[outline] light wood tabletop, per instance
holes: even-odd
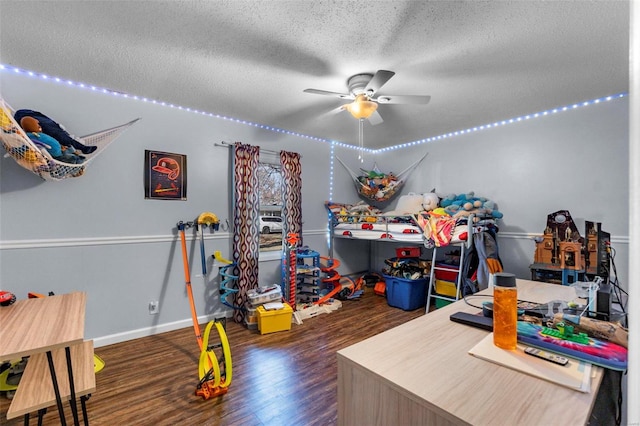
[[[82,342],[84,336],[86,293],[82,292],[74,292],[69,294],[49,296],[49,297],[20,300],[9,306],[0,308],[0,361],[12,360],[37,353],[70,346]]]
[[[594,366],[591,393],[581,393],[472,356],[467,352],[487,335],[487,331],[452,322],[448,316],[459,311],[478,313],[478,309],[460,300],[395,328],[339,351],[338,358],[338,425],[366,424],[493,425],[539,425],[543,424],[584,425],[588,420],[603,373],[602,369]],[[576,298],[575,290],[571,287],[517,279],[518,299],[541,303],[557,300],[571,301]],[[468,301],[479,307],[487,297],[471,297]],[[483,292],[491,295],[491,289]]]
[[[56,404],[56,399],[46,355],[42,352],[31,356],[28,363],[11,405],[7,413],[7,419],[19,417]],[[70,352],[74,373],[74,384],[76,396],[91,395],[96,389],[96,385],[93,359],[93,341],[87,341],[70,347]],[[59,391],[63,400],[68,401],[71,396],[68,374],[59,374]],[[52,351],[54,364],[57,371],[66,371],[65,349],[57,349]]]

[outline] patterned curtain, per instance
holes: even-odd
[[[257,146],[245,145],[237,141],[234,145],[234,221],[233,244],[233,260],[237,265],[234,273],[239,277],[237,283],[238,289],[234,301],[235,306],[245,307],[248,302],[247,291],[258,286],[259,234],[258,224],[259,210],[259,184],[257,171],[258,169],[260,148]],[[234,312],[234,321],[239,323],[243,321],[245,316],[245,311],[237,308]]]
[[[284,297],[292,306],[295,310],[296,300],[295,257],[291,257],[291,254],[286,249],[294,249],[302,245],[302,222],[301,199],[301,188],[302,184],[301,173],[300,154],[282,151],[280,151],[280,157],[282,181],[282,197],[283,235],[285,239],[283,243],[282,271],[283,281],[283,293]],[[292,233],[296,234],[298,239],[297,244],[294,245],[292,240],[290,245],[288,236]]]
[[[283,179],[283,185],[282,189],[283,199],[283,231],[285,238],[290,233],[296,233],[299,237],[300,245],[302,245],[302,203],[301,190],[302,186],[300,154],[291,152],[281,151],[280,153],[281,171]]]

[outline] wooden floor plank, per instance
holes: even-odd
[[[96,375],[96,390],[87,404],[89,423],[94,426],[128,425],[335,425],[337,421],[337,370],[336,351],[424,314],[424,308],[409,312],[388,306],[385,299],[374,294],[370,287],[360,299],[344,301],[342,309],[305,320],[303,325],[293,325],[290,331],[261,335],[231,321],[226,324],[233,362],[233,379],[227,394],[214,399],[204,400],[194,394],[198,379],[198,363],[199,351],[192,327],[99,348],[95,351],[105,362],[105,368]],[[0,400],[0,424],[11,426],[23,424],[21,419],[5,420],[10,401],[3,396]],[[54,406],[44,417],[44,426],[59,425],[57,410]],[[70,422],[70,410],[64,407]]]

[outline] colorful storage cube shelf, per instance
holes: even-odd
[[[258,323],[258,329],[261,334],[273,333],[274,332],[290,330],[293,310],[286,302],[283,309],[275,310],[265,310],[263,306],[259,306],[257,309]]]
[[[456,282],[458,273],[459,267],[458,265],[453,265],[442,263],[436,263],[436,268],[440,268],[435,270],[435,278],[438,280],[448,281],[452,282]]]
[[[453,303],[454,302],[446,300],[440,299],[434,299],[435,301],[435,308],[438,309]]]
[[[456,286],[457,286],[456,282],[448,281],[437,279],[435,281],[435,289],[436,293],[440,294],[445,296],[456,297]]]
[[[428,277],[414,280],[405,279],[386,275],[383,275],[386,282],[387,301],[390,306],[400,308],[407,311],[416,309],[425,306],[426,302]]]

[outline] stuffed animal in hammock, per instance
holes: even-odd
[[[74,138],[56,122],[40,112],[26,109],[22,109],[15,112],[14,117],[16,122],[20,123],[22,118],[27,117],[34,117],[39,123],[41,128],[41,132],[55,139],[63,146],[68,146],[80,151],[84,154],[91,154],[98,148],[95,146],[87,146]]]
[[[46,149],[53,158],[59,161],[72,164],[79,164],[85,162],[85,157],[79,155],[75,153],[75,148],[71,146],[67,146],[63,147],[56,139],[42,132],[42,129],[37,119],[29,116],[24,116],[20,121],[20,125],[25,131],[30,139],[39,146],[45,147]]]

